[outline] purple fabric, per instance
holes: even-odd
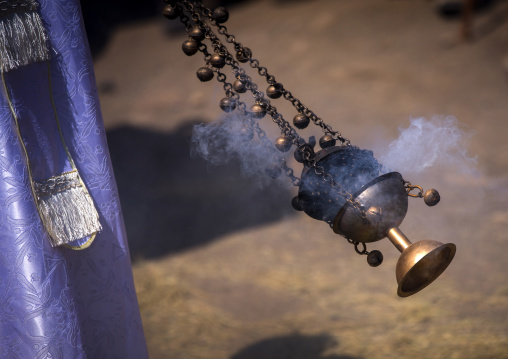
[[[84,31],[78,0],[41,0],[39,10],[50,38],[51,56],[51,78],[56,105],[65,139],[77,167],[96,205],[103,229],[89,248],[81,251],[51,247],[33,200],[28,180],[27,167],[4,91],[0,92],[0,358],[148,358],[147,352],[133,280],[131,266],[117,191],[109,156],[96,89],[93,68]],[[20,123],[22,135],[27,147],[35,179],[41,179],[67,171],[70,167],[59,137],[49,97],[48,71],[46,63],[36,63],[6,73],[5,77]]]

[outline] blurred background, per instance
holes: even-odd
[[[411,117],[456,116],[463,131],[471,135],[467,156],[476,158],[476,170],[465,173],[454,166],[437,166],[409,178],[412,182],[441,191],[441,203],[432,209],[413,199],[401,228],[412,242],[426,238],[457,244],[457,254],[451,265],[435,283],[412,297],[401,299],[396,294],[395,266],[399,253],[386,239],[368,246],[382,251],[385,259],[381,267],[371,268],[342,237],[335,235],[327,225],[292,209],[291,199],[297,191],[286,181],[270,181],[243,175],[236,161],[218,167],[190,154],[193,125],[215,121],[223,114],[218,105],[224,93],[218,81],[200,83],[194,72],[204,64],[200,54],[189,58],[180,49],[188,34],[178,20],[169,21],[160,15],[164,3],[156,1],[115,0],[106,2],[86,0],[82,5],[94,60],[101,105],[125,220],[144,328],[151,358],[317,359],[404,358],[508,358],[508,205],[508,124],[508,1],[499,1],[349,0],[320,0],[204,1],[210,7],[225,4],[231,14],[226,26],[280,82],[313,111],[358,146],[376,151],[398,137],[400,128],[408,128]],[[272,100],[289,121],[296,113],[281,100]],[[260,123],[272,137],[278,137],[267,117]],[[320,136],[320,131],[305,129],[302,136]],[[289,162],[299,176],[302,165]]]

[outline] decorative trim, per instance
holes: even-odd
[[[37,7],[37,3],[33,0],[0,0],[0,56],[1,62],[0,71],[7,72],[32,63],[48,60],[50,56],[47,44],[48,39],[41,19],[39,15],[36,11]]]

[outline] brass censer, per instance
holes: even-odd
[[[367,262],[374,267],[380,265],[383,259],[382,253],[377,250],[367,251],[366,244],[388,238],[401,253],[396,267],[397,295],[407,297],[420,291],[434,281],[447,267],[455,256],[456,246],[452,243],[445,244],[431,240],[423,240],[412,244],[399,228],[407,212],[409,197],[422,198],[428,206],[435,206],[441,198],[435,188],[427,191],[404,180],[400,173],[391,171],[376,161],[372,152],[354,146],[339,132],[334,130],[279,83],[252,55],[252,51],[238,42],[223,24],[229,19],[229,13],[224,7],[209,9],[199,1],[184,0],[178,1],[165,0],[163,15],[169,19],[179,19],[186,27],[189,37],[182,45],[183,52],[189,56],[202,52],[206,65],[197,70],[197,78],[203,82],[210,81],[215,77],[223,86],[225,97],[220,100],[220,107],[225,113],[238,112],[242,127],[238,135],[247,140],[254,140],[255,135],[265,147],[273,150],[265,169],[267,175],[274,178],[284,173],[298,189],[298,195],[293,198],[292,205],[296,210],[303,211],[310,217],[327,222],[334,232],[346,238],[358,254],[367,255]],[[297,111],[291,125],[271,103],[270,99],[288,100]],[[282,132],[274,143],[269,140],[259,123],[267,114]],[[315,151],[316,141],[312,136],[307,142],[296,131],[306,128],[311,123],[321,128],[324,134],[319,140],[320,150]],[[304,166],[300,179],[296,177],[292,169],[287,166],[284,155],[294,147],[294,158]],[[268,84],[264,94],[246,72],[244,66],[252,67]],[[240,96],[249,91],[255,102],[249,109]],[[225,66],[231,69],[233,79],[229,82],[224,70]],[[210,53],[205,41],[212,47]]]

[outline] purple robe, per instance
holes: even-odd
[[[32,196],[27,171],[27,166],[5,92],[1,91],[0,102],[0,358],[148,358],[134,285],[122,214],[108,151],[96,88],[92,63],[85,34],[78,0],[41,0],[38,9],[49,37],[51,85],[66,144],[98,211],[102,230],[89,248],[79,251],[61,247],[51,247]],[[4,75],[21,128],[21,134],[26,145],[34,177],[37,181],[72,169],[60,140],[49,95],[48,67],[46,62],[37,62],[5,73]]]

